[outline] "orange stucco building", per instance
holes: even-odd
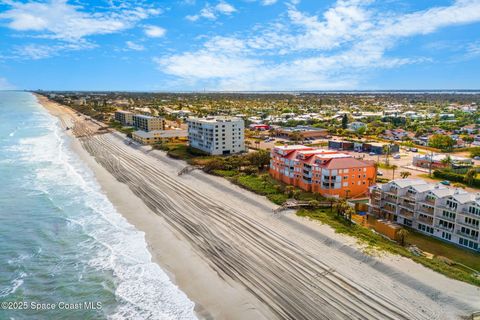
[[[375,169],[373,161],[365,161],[356,159],[348,154],[330,150],[317,149],[301,145],[287,146],[277,146],[271,150],[270,174],[274,178],[287,184],[296,186],[304,190],[319,193],[327,197],[344,197],[355,198],[367,196],[368,188],[375,183]]]

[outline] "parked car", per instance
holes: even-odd
[[[400,159],[401,158],[399,154],[395,154],[394,156],[393,154],[393,159]]]
[[[410,151],[413,152],[418,152],[418,148],[410,148]]]
[[[480,156],[476,156],[472,159],[476,160],[480,160]]]
[[[446,180],[439,182],[444,185],[449,186],[451,184],[450,181]]]
[[[383,176],[383,172],[379,171],[377,171],[377,176]]]
[[[377,154],[374,152],[370,152],[369,154],[370,156],[374,156]]]

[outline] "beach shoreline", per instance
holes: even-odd
[[[262,307],[259,302],[244,289],[233,283],[229,283],[218,276],[199,255],[170,228],[163,218],[151,211],[126,185],[119,182],[92,157],[82,146],[79,140],[70,131],[66,131],[69,137],[70,147],[93,172],[98,183],[118,212],[131,224],[144,233],[153,262],[157,263],[168,275],[172,282],[180,288],[195,305],[194,311],[199,319],[257,319],[266,318],[272,316],[267,308]],[[58,118],[64,128],[73,126],[71,119],[76,116],[74,112],[39,95],[35,95],[39,102],[50,114]]]
[[[72,138],[72,148],[93,171],[104,191],[122,216],[144,233],[153,259],[161,268],[167,272],[172,280],[196,305],[195,310],[199,318],[240,319],[270,319],[279,317],[268,306],[243,286],[215,271],[204,256],[192,246],[161,217],[146,206],[143,200],[133,193],[127,185],[120,182],[88,153],[77,138],[70,134]],[[251,193],[236,186],[221,178],[207,176],[201,172],[194,172],[189,175],[182,176],[180,180],[201,190],[208,196],[223,196],[231,207],[244,207],[250,210],[250,215],[295,242],[305,245],[315,256],[329,260],[333,263],[345,264],[342,255],[353,255],[351,261],[354,266],[368,270],[370,266],[381,266],[382,273],[392,277],[379,282],[377,290],[384,285],[390,289],[397,287],[397,282],[405,282],[409,287],[421,289],[422,294],[413,293],[410,303],[417,299],[424,299],[424,295],[437,295],[442,291],[451,289],[451,295],[463,303],[480,308],[480,303],[471,295],[480,293],[477,288],[449,279],[407,259],[387,254],[381,257],[371,257],[363,256],[360,247],[353,238],[337,234],[327,226],[292,215],[271,216],[271,210],[276,207],[263,197]],[[39,102],[53,115],[59,118],[64,127],[73,127],[72,119],[81,118],[73,110],[55,103],[42,96],[37,95]],[[148,156],[158,157],[159,164],[173,176],[184,164],[180,161],[170,159],[160,153],[153,153]],[[357,280],[370,281],[369,276],[356,274],[344,266],[337,266],[338,271]],[[458,311],[453,310],[448,316],[439,311],[434,313],[439,315],[438,319],[450,319],[453,314],[458,315]],[[141,152],[148,153],[145,147],[139,147]],[[436,302],[427,308],[437,309]],[[326,247],[316,247],[326,243]],[[440,302],[447,298],[441,296]],[[431,287],[432,282],[436,287]]]

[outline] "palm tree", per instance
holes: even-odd
[[[395,180],[395,170],[399,168],[398,167],[397,165],[392,165],[391,168],[393,172],[392,173],[392,180]]]
[[[349,206],[348,207],[346,210],[346,218],[347,218],[350,225],[352,224],[352,215],[356,213],[355,209],[353,207]]]
[[[453,161],[450,155],[446,155],[446,157],[445,158],[441,160],[442,164],[443,164],[447,167],[451,167],[451,166],[453,162]]]
[[[285,194],[290,198],[294,197],[293,196],[294,190],[295,192],[295,187],[291,185],[287,185],[289,186],[286,186],[285,190]]]
[[[403,171],[399,173],[401,174],[400,175],[402,179],[404,179],[408,178],[411,174],[412,173],[407,171]]]
[[[339,199],[336,204],[337,215],[339,215],[344,216],[347,211],[349,207],[348,203],[347,203],[346,199]]]
[[[464,180],[467,185],[471,186],[473,183],[477,174],[477,171],[475,169],[472,169],[468,170],[464,177]]]
[[[328,197],[327,200],[329,201],[330,205],[330,212],[333,212],[333,206],[337,201],[337,199],[333,197]]]
[[[399,242],[401,246],[405,246],[407,237],[408,237],[409,233],[407,229],[401,228],[397,233],[397,239]]]

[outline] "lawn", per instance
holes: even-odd
[[[480,272],[480,254],[470,251],[461,248],[456,246],[431,237],[422,234],[415,231],[409,230],[410,233],[407,240],[409,243],[414,244],[420,249],[428,252],[433,254],[437,256],[443,256],[467,266]]]
[[[458,264],[448,264],[440,257],[446,257],[454,262],[458,262],[471,267],[478,266],[479,255],[465,250],[444,244],[445,243],[438,244],[439,241],[431,238],[423,237],[418,237],[417,233],[411,231],[407,241],[415,244],[420,248],[431,253],[437,254],[431,259],[426,257],[413,255],[410,251],[396,243],[385,238],[369,229],[359,225],[353,224],[351,225],[341,217],[337,217],[335,211],[330,212],[330,209],[319,209],[315,210],[298,210],[297,215],[313,219],[329,225],[338,233],[345,234],[356,238],[362,244],[366,245],[372,249],[389,252],[409,258],[416,262],[445,275],[451,278],[466,282],[480,287],[480,278],[478,278],[469,270]]]

